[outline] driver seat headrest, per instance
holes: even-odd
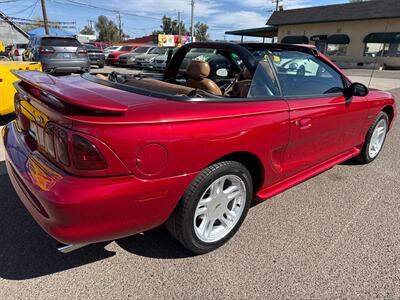
[[[188,78],[197,80],[200,79],[207,78],[210,74],[211,70],[210,65],[206,62],[198,60],[193,60],[188,66],[186,72]]]

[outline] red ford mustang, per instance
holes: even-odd
[[[62,77],[57,78],[40,72],[15,72],[21,80],[16,86],[18,92],[15,98],[17,119],[4,128],[2,135],[6,149],[6,165],[13,185],[27,209],[46,232],[64,245],[58,249],[67,252],[92,243],[120,238],[163,225],[186,247],[195,253],[206,253],[222,245],[232,237],[243,222],[253,199],[264,200],[337,164],[354,157],[366,164],[377,158],[397,112],[394,98],[390,93],[368,89],[360,83],[353,83],[328,59],[312,47],[271,44],[194,43],[183,46],[172,58],[162,79],[113,73],[106,77],[89,75]]]

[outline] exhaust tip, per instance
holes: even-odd
[[[57,250],[60,252],[65,254],[68,253],[72,252],[81,248],[88,245],[89,244],[61,244],[61,243],[57,246]]]

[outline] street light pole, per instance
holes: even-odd
[[[193,43],[194,37],[194,12],[195,0],[191,0],[191,37]]]
[[[180,46],[181,42],[181,12],[182,11],[178,10],[178,43]]]
[[[46,4],[45,0],[41,0],[41,4],[43,17],[45,33],[47,35],[49,35],[48,20],[46,9]]]
[[[276,3],[276,9],[274,10],[278,11],[279,9],[279,3],[284,1],[282,0],[272,0],[272,3]]]

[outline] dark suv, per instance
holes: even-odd
[[[33,36],[30,40],[24,55],[24,60],[31,60],[40,62],[42,65],[43,71],[50,73],[61,73],[84,72],[88,72],[90,69],[90,62],[87,51],[77,39],[72,37],[46,36]]]

